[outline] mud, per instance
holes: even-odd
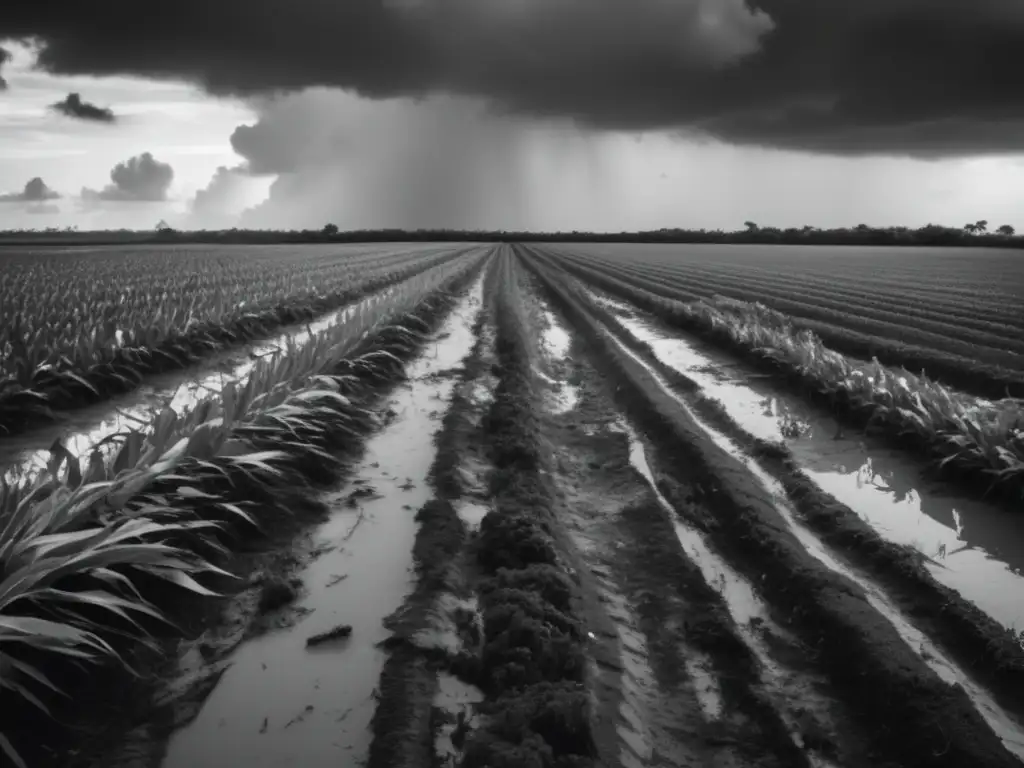
[[[274,499],[271,510],[258,509],[266,537],[231,539],[231,549],[243,553],[232,558],[231,569],[237,574],[249,574],[247,587],[237,594],[237,583],[208,585],[231,596],[225,601],[195,599],[182,601],[182,595],[160,595],[159,605],[170,611],[189,639],[175,653],[173,642],[161,642],[159,650],[170,656],[162,665],[152,654],[132,658],[133,666],[146,674],[142,680],[121,680],[117,673],[92,675],[83,683],[122,689],[109,713],[97,707],[84,712],[63,706],[57,716],[69,722],[75,759],[57,761],[55,765],[157,765],[161,759],[168,733],[174,726],[186,723],[197,713],[210,688],[211,670],[220,674],[223,662],[241,639],[258,638],[268,631],[291,627],[309,613],[300,601],[309,593],[296,574],[308,569],[331,548],[312,537],[308,528],[310,521],[327,516],[327,509],[304,482],[309,468],[300,465],[292,479],[298,484],[294,492]],[[359,355],[385,349],[395,365],[380,369],[374,379],[351,390],[352,402],[360,414],[377,402],[379,392],[388,390],[406,375],[401,362],[415,358],[421,346],[407,331],[396,336],[389,327],[359,345]],[[454,298],[435,296],[402,321],[427,329],[438,325],[451,308]],[[352,460],[353,434],[348,426],[329,446],[345,449],[346,461]],[[345,499],[345,504],[377,495],[371,488],[360,484]],[[457,293],[480,269],[465,271],[448,283]],[[326,586],[333,589],[347,580],[348,573],[331,573]],[[259,607],[262,597],[280,592],[275,599]],[[80,682],[70,685],[87,697],[87,688]],[[302,710],[300,720],[306,720],[312,710]],[[255,561],[243,556],[251,548]],[[145,723],[131,731],[131,722]],[[297,590],[300,600],[289,601]],[[353,426],[358,423],[350,420],[341,422]],[[167,626],[157,627],[167,635]],[[268,720],[259,729],[269,729]],[[93,698],[106,700],[105,694]]]
[[[1015,762],[986,723],[979,701],[947,687],[928,667],[919,647],[913,649],[859,587],[815,558],[791,528],[771,489],[766,488],[751,466],[729,453],[728,440],[709,431],[640,358],[599,328],[593,318],[547,270],[531,260],[559,307],[569,313],[574,328],[592,342],[616,392],[616,403],[637,417],[662,456],[657,463],[661,471],[668,471],[679,487],[678,499],[665,493],[678,511],[686,510],[739,572],[758,580],[773,608],[816,652],[816,666],[829,678],[870,736],[868,745],[900,762],[918,760],[920,764],[957,765],[965,761],[1007,765]],[[949,744],[941,754],[930,753],[933,736],[909,724],[938,720]],[[900,738],[887,729],[900,722]]]
[[[844,719],[844,737],[832,736],[835,704],[817,692],[823,680],[789,665],[800,656],[800,643],[776,626],[750,584],[707,548],[700,534],[685,524],[656,488],[640,440],[603,393],[600,376],[585,363],[587,348],[577,343],[571,361],[582,384],[580,406],[569,418],[549,402],[552,425],[546,431],[559,458],[553,478],[567,496],[568,526],[580,555],[596,578],[600,599],[616,631],[620,698],[616,728],[620,743],[618,761],[622,765],[679,764],[713,760],[725,764],[832,765],[830,758],[855,729]],[[543,366],[565,374],[566,360],[553,354]],[[671,538],[656,550],[650,540],[661,533]],[[848,765],[856,751],[843,747]]]
[[[315,535],[332,548],[298,574],[309,590],[297,605],[310,613],[299,623],[251,641],[232,654],[232,664],[194,721],[171,739],[163,766],[278,765],[281,761],[324,766],[340,760],[358,765],[368,754],[376,691],[385,657],[377,645],[389,637],[384,622],[411,589],[412,550],[416,531],[415,512],[431,498],[432,440],[455,382],[431,374],[454,367],[472,347],[471,319],[480,306],[480,280],[452,315],[421,357],[408,367],[409,382],[399,387],[386,404],[395,415],[387,427],[367,441],[364,454],[346,485],[322,498],[332,515]],[[332,643],[308,649],[309,638],[343,623],[352,627],[350,634]],[[364,488],[375,489],[371,494],[353,493]],[[348,574],[342,582],[335,581],[337,574]],[[270,738],[254,738],[262,731]]]
[[[193,409],[203,400],[217,395],[228,381],[245,384],[259,360],[282,354],[298,354],[305,345],[329,328],[344,326],[349,347],[353,346],[378,322],[411,305],[408,287],[416,277],[407,282],[388,285],[314,321],[284,329],[273,338],[251,344],[242,350],[236,349],[213,354],[197,366],[148,377],[144,385],[127,394],[70,412],[62,423],[39,429],[3,441],[0,451],[0,467],[7,467],[4,475],[9,481],[30,476],[46,466],[51,445],[58,439],[74,456],[87,457],[96,449],[108,450],[110,436],[146,428],[163,409],[170,408],[180,414]]]
[[[1013,696],[994,696],[977,670],[1013,672],[1012,658],[989,664],[997,649],[966,644],[949,629],[959,620],[977,628],[978,617],[961,610],[938,617],[933,601],[958,599],[940,583],[911,582],[895,538],[872,545],[868,523],[817,487],[814,472],[846,477],[838,466],[855,455],[849,435],[832,440],[828,421],[773,392],[775,386],[692,346],[678,353],[679,340],[628,308],[594,301],[548,267],[502,246],[483,277],[405,367],[406,379],[376,404],[379,426],[346,461],[345,481],[313,496],[305,523],[321,515],[314,528],[291,529],[245,562],[246,582],[171,656],[154,715],[121,731],[121,749],[82,766],[365,765],[371,768],[482,768],[486,766],[792,768],[1020,766],[1024,743]],[[894,497],[895,469],[882,489],[877,458],[860,494]],[[963,537],[971,535],[965,507],[955,505]],[[933,490],[920,484],[903,495],[924,501]],[[926,517],[936,504],[925,501],[914,514]],[[846,515],[863,528],[833,526]],[[979,664],[963,663],[970,648]],[[876,460],[872,442],[860,447]]]
[[[433,700],[433,706],[437,713],[438,725],[434,743],[434,752],[437,757],[439,765],[445,768],[459,765],[464,755],[466,732],[479,727],[480,721],[478,706],[484,699],[484,693],[474,686],[465,683],[449,673],[440,673],[438,691]]]
[[[370,259],[370,272],[363,286],[287,301],[275,308],[254,308],[222,326],[196,322],[172,337],[159,342],[155,348],[118,348],[106,362],[78,372],[78,379],[57,384],[40,383],[47,399],[44,407],[24,408],[20,413],[10,408],[0,427],[7,436],[18,435],[0,457],[0,467],[19,462],[18,453],[46,447],[58,436],[89,431],[105,420],[118,401],[121,408],[136,412],[140,407],[168,401],[176,390],[187,401],[190,387],[170,387],[198,378],[200,368],[208,373],[245,364],[246,358],[256,359],[273,351],[275,335],[279,344],[310,324],[335,316],[348,305],[356,304],[368,294],[388,288],[444,262],[461,258],[469,249],[432,249],[420,253],[418,261],[403,257],[407,249],[400,249],[398,259],[389,260],[390,270],[374,268],[380,257]],[[154,385],[159,388],[161,398],[154,401]],[[122,419],[131,423],[135,412]],[[262,338],[272,339],[268,344],[257,341]]]
[[[1020,635],[1000,624],[953,589],[933,577],[935,561],[923,559],[920,554],[884,540],[852,510],[822,490],[800,467],[785,444],[756,439],[731,419],[724,405],[702,397],[693,380],[660,363],[653,349],[621,327],[616,331],[650,366],[661,367],[664,374],[683,386],[678,395],[689,400],[697,411],[720,432],[713,435],[716,442],[728,452],[745,462],[754,474],[765,474],[752,460],[753,455],[774,477],[763,477],[763,486],[775,488],[774,493],[789,497],[804,524],[811,527],[822,540],[814,545],[823,552],[827,547],[862,570],[859,579],[877,592],[883,586],[890,609],[903,614],[898,630],[943,679],[962,681],[979,710],[1015,751],[1019,751],[1022,717],[1008,718],[984,687],[993,692],[1003,707],[1019,713],[1024,709],[1021,684],[1024,673],[1024,653]],[[948,654],[956,659],[958,666],[945,658]],[[989,515],[998,515],[1000,510],[988,510]],[[1007,597],[1014,604],[1015,591]],[[815,536],[804,529],[810,541]],[[946,653],[934,648],[937,642]]]
[[[718,447],[742,463],[773,501],[773,505],[805,550],[832,572],[848,579],[863,590],[869,604],[891,624],[901,638],[941,680],[951,685],[959,685],[967,694],[974,708],[992,729],[1008,749],[1019,757],[1024,758],[1024,730],[1016,718],[1004,711],[984,688],[966,671],[949,658],[901,612],[880,586],[873,582],[866,574],[858,573],[839,561],[815,535],[798,520],[796,512],[783,498],[787,495],[781,484],[765,472],[754,460],[730,443],[727,437],[700,421],[682,400],[676,399],[679,405]],[[632,358],[634,362],[646,368],[662,390],[668,392],[671,386],[663,380],[637,356],[621,345],[619,350]]]
[[[958,494],[928,477],[922,464],[859,430],[849,429],[767,377],[752,375],[726,355],[710,347],[672,333],[620,303],[601,296],[598,300],[612,308],[628,331],[650,346],[657,358],[694,382],[704,396],[716,401],[739,427],[760,440],[785,443],[796,464],[820,489],[851,509],[886,541],[914,548],[922,555],[925,566],[936,580],[964,596],[1009,630],[1024,631],[1024,567],[1024,522],[996,506]]]

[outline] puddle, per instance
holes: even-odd
[[[723,710],[723,705],[721,689],[713,674],[709,671],[711,662],[706,658],[698,658],[692,648],[688,649],[688,653],[685,663],[687,673],[691,680],[698,702],[705,717],[709,721],[715,721],[721,717]]]
[[[467,733],[479,725],[479,716],[475,707],[485,699],[483,692],[474,686],[465,683],[446,672],[441,672],[438,677],[439,687],[432,705],[440,710],[442,723],[435,735],[434,750],[440,768],[455,768],[462,760],[464,743]]]
[[[303,622],[245,643],[232,655],[232,663],[194,721],[172,737],[162,768],[219,768],[242,765],[252,768],[300,765],[311,768],[364,763],[371,739],[369,727],[376,703],[375,694],[386,653],[375,646],[389,635],[382,623],[413,587],[412,558],[416,511],[432,496],[428,476],[434,457],[433,439],[454,385],[452,378],[424,377],[459,365],[473,345],[472,321],[481,304],[482,277],[436,336],[443,341],[425,346],[423,355],[408,367],[409,380],[394,391],[389,406],[398,414],[385,429],[367,440],[364,457],[354,469],[352,483],[326,496],[333,513],[316,535],[333,548],[309,564],[300,576],[309,593],[299,601],[299,608],[313,611]],[[351,636],[307,650],[306,639],[342,624],[352,625]],[[376,494],[351,493],[369,486]]]
[[[490,506],[477,502],[460,500],[455,503],[455,508],[458,515],[465,525],[470,532],[478,530],[483,519],[491,510]]]
[[[627,314],[632,310],[615,302],[620,321],[633,335],[651,345],[658,359],[695,381],[706,395],[719,401],[741,428],[761,439],[785,442],[802,470],[823,490],[854,511],[888,541],[914,548],[929,559],[926,566],[938,582],[954,589],[1007,628],[1023,631],[1024,623],[1024,522],[996,507],[955,493],[923,477],[918,461],[859,432],[843,435],[834,420],[764,378],[750,375],[728,357],[688,339],[669,336],[652,326]],[[601,303],[612,304],[602,297]]]
[[[661,506],[669,513],[678,539],[687,557],[700,568],[706,582],[722,595],[729,607],[730,613],[738,624],[748,624],[753,620],[770,621],[766,606],[747,581],[726,564],[720,557],[709,549],[701,533],[690,526],[677,515],[674,509],[657,488],[654,477],[646,458],[644,447],[633,428],[627,424],[621,422],[621,428],[628,435],[630,448],[630,462],[646,479]]]
[[[542,345],[555,361],[566,362],[571,347],[572,337],[552,311],[545,309],[543,315],[545,320],[542,335]],[[538,376],[549,385],[549,406],[553,413],[558,414],[567,413],[575,408],[580,398],[579,387],[566,380],[555,379],[538,370]]]
[[[465,622],[471,623],[474,627],[474,631],[482,635],[483,628],[478,599],[475,595],[461,598],[449,593],[443,593],[427,613],[424,625],[414,633],[412,640],[414,645],[422,649],[435,649],[443,651],[450,657],[454,657],[464,650],[465,644],[460,633],[466,629]]]
[[[557,319],[553,312],[549,310],[544,310],[544,314],[546,322],[546,327],[543,334],[543,342],[550,350],[555,357],[560,359],[565,358],[568,354],[571,346],[572,340],[571,336],[568,332]]]
[[[650,693],[658,689],[658,683],[649,663],[645,637],[635,629],[637,619],[626,599],[613,588],[608,588],[604,593],[606,610],[614,625],[620,641],[621,651],[619,658],[624,668],[620,680],[622,699],[619,706],[620,722],[615,725],[621,742],[620,759],[621,765],[631,768],[647,765],[654,751],[653,740],[648,723],[650,719],[648,698]],[[701,700],[702,709],[705,703]]]
[[[49,458],[49,448],[58,437],[73,455],[85,458],[108,436],[148,427],[157,413],[169,406],[180,414],[192,409],[202,400],[218,394],[226,382],[247,380],[259,361],[291,348],[301,348],[313,338],[335,325],[345,325],[348,337],[354,344],[368,328],[423,292],[417,285],[405,281],[368,295],[359,301],[323,316],[314,322],[288,327],[272,338],[216,354],[193,368],[147,377],[145,385],[129,393],[71,412],[68,421],[39,429],[5,442],[0,458],[0,466],[9,466],[3,475],[10,483],[23,480],[45,466]]]
[[[1024,760],[1024,728],[1012,717],[978,684],[950,659],[922,633],[914,627],[890,601],[883,590],[863,575],[856,573],[833,557],[813,533],[799,522],[787,502],[784,488],[752,459],[744,454],[729,439],[700,420],[685,401],[674,394],[663,378],[613,335],[609,333],[609,337],[618,349],[647,371],[660,386],[716,445],[741,462],[771,495],[775,509],[804,548],[830,570],[861,586],[870,605],[889,621],[909,647],[945,682],[962,686],[974,706],[1010,752]]]
[[[493,401],[494,391],[497,385],[497,378],[490,374],[474,381],[469,393],[469,399],[476,409],[480,411],[485,411]]]
[[[793,637],[771,620],[767,607],[747,580],[736,572],[708,547],[701,533],[682,520],[658,489],[646,457],[644,447],[631,426],[623,422],[622,427],[630,441],[630,463],[644,476],[661,505],[669,515],[680,543],[688,558],[701,570],[704,580],[721,594],[742,638],[758,660],[764,691],[785,723],[795,744],[811,753],[802,734],[811,712],[827,719],[831,703],[817,691],[824,681],[785,668],[774,659],[765,637],[771,634],[793,645]],[[687,669],[699,693],[706,686],[712,686],[711,691],[705,690],[704,697],[710,696],[720,715],[721,709],[721,695],[716,682],[697,660],[687,660]],[[828,764],[821,756],[816,756],[819,766]]]

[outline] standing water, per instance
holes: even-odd
[[[543,315],[545,324],[542,336],[542,344],[546,352],[550,354],[553,359],[561,363],[567,363],[572,341],[568,332],[550,310],[545,310]],[[570,381],[564,378],[560,380],[553,379],[541,371],[537,373],[549,387],[549,396],[554,413],[566,413],[574,409],[579,401],[579,388]]]
[[[244,643],[234,654],[231,665],[195,720],[172,737],[162,768],[250,768],[356,766],[365,762],[371,738],[369,727],[376,703],[375,694],[386,653],[375,646],[388,636],[382,621],[399,606],[413,586],[412,549],[417,527],[413,516],[432,495],[428,475],[434,459],[433,438],[454,385],[453,378],[435,376],[460,364],[473,345],[472,322],[482,297],[482,277],[407,371],[410,378],[392,396],[389,405],[396,415],[387,427],[367,441],[365,453],[347,486],[325,496],[332,516],[316,534],[332,549],[313,561],[299,574],[307,591],[298,608],[313,612],[304,621]],[[306,639],[342,624],[352,626],[350,637],[307,650]]]
[[[216,353],[185,369],[146,377],[145,383],[135,390],[65,414],[66,419],[5,441],[0,452],[0,467],[9,483],[45,468],[50,456],[49,448],[57,438],[74,456],[87,457],[98,444],[110,449],[109,436],[146,428],[163,409],[170,408],[180,414],[195,407],[201,400],[218,395],[227,382],[246,383],[258,361],[294,347],[302,347],[328,328],[343,324],[353,345],[372,324],[389,315],[408,296],[407,281],[385,287],[313,321],[284,328],[273,337]]]
[[[815,753],[806,743],[803,728],[812,712],[823,719],[828,720],[831,701],[819,691],[826,684],[823,679],[813,679],[809,673],[800,674],[783,666],[774,656],[766,636],[773,635],[786,641],[790,640],[789,633],[773,621],[766,606],[750,582],[734,570],[708,546],[701,533],[677,516],[673,507],[658,489],[643,446],[632,427],[623,425],[630,442],[630,462],[647,481],[660,504],[672,520],[676,535],[689,560],[699,568],[705,581],[719,592],[740,636],[759,662],[763,689],[789,730],[790,737],[797,746],[805,750],[810,764],[815,768],[830,768],[834,764],[823,755]],[[699,664],[693,661],[687,669],[696,682],[708,678]],[[715,683],[715,688],[704,688],[704,697],[712,696],[720,711],[721,694]]]
[[[917,460],[860,433],[843,433],[836,422],[799,398],[762,377],[751,375],[726,355],[686,338],[667,334],[655,325],[634,317],[630,309],[618,303],[595,297],[614,311],[630,333],[651,346],[657,358],[699,385],[704,394],[719,401],[733,420],[754,437],[785,443],[805,474],[824,491],[854,511],[885,540],[914,548],[927,558],[926,567],[939,582],[955,590],[1008,629],[1024,632],[1024,526],[1018,519],[989,504],[952,492],[948,487],[926,482]]]
[[[772,498],[775,510],[807,552],[830,570],[848,579],[862,589],[868,603],[889,621],[900,637],[938,677],[949,684],[962,687],[976,710],[1002,741],[1005,747],[1018,757],[1024,759],[1024,726],[1002,708],[968,673],[949,658],[892,603],[884,591],[866,575],[855,571],[838,560],[815,534],[800,522],[789,502],[782,484],[763,470],[759,464],[733,444],[729,438],[701,420],[686,402],[674,393],[663,377],[619,339],[609,332],[610,338],[622,353],[644,368],[661,389],[672,397],[678,405],[715,445],[740,462],[753,475]]]

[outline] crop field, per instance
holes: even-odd
[[[818,247],[794,249],[751,246],[710,247],[646,245],[626,246],[589,245],[559,248],[564,257],[669,298],[684,302],[719,295],[747,302],[759,302],[788,315],[798,327],[811,330],[832,349],[864,359],[878,358],[882,363],[899,366],[989,398],[1024,397],[1024,260],[1015,252],[988,252],[977,249],[925,249]]]
[[[51,768],[337,765],[485,768],[728,766],[735,768],[1021,767],[1024,759],[1024,426],[1020,400],[992,393],[1022,378],[1021,265],[998,253],[892,251],[440,243],[343,246],[0,250],[3,350],[0,367],[0,753],[10,765]]]
[[[430,250],[400,244],[344,249],[262,247],[249,249],[215,248],[21,249],[0,250],[0,431],[9,435],[41,422],[58,420],[57,412],[134,388],[143,374],[184,367],[199,355],[247,339],[266,335],[276,327],[305,320],[430,265],[432,258],[448,258],[453,249]]]

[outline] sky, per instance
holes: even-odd
[[[1024,8],[1020,0],[409,0],[132,1],[10,0],[0,4],[0,228],[152,228],[160,219],[180,228],[416,227],[619,231],[668,227],[737,229],[746,221],[775,226],[960,225],[982,219],[1024,230]],[[128,22],[149,6],[145,23]]]

